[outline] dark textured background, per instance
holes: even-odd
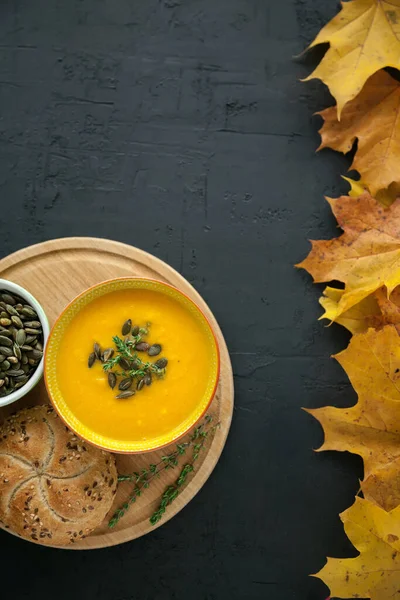
[[[317,64],[315,55],[300,63],[292,60],[339,7],[334,0],[2,0],[0,7],[0,125],[1,255],[56,236],[85,235],[113,238],[146,249],[178,269],[205,297],[221,324],[230,349],[235,372],[236,406],[231,433],[223,456],[205,488],[177,517],[149,536],[113,549],[78,553],[43,549],[0,533],[2,591],[10,585],[14,599],[103,600],[323,600],[327,594],[324,585],[306,575],[321,569],[326,555],[347,556],[353,551],[343,532],[337,513],[351,505],[362,469],[356,457],[311,452],[322,440],[320,428],[300,407],[350,403],[355,399],[343,371],[328,355],[342,349],[348,340],[342,330],[319,323],[318,292],[306,274],[294,270],[292,265],[307,254],[309,238],[330,237],[336,230],[323,194],[335,196],[347,188],[339,178],[348,166],[346,159],[327,150],[317,156],[319,118],[311,114],[329,104],[329,95],[320,83],[298,83]]]

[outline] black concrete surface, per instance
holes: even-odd
[[[319,118],[311,115],[332,102],[323,84],[298,82],[317,64],[315,54],[300,62],[292,60],[339,8],[335,0],[2,0],[0,9],[0,249],[3,256],[26,245],[61,236],[86,235],[113,238],[146,249],[179,270],[209,302],[225,333],[235,371],[236,405],[231,433],[223,456],[206,486],[177,517],[147,537],[115,548],[79,553],[39,548],[0,532],[1,596],[8,588],[16,600],[243,600],[324,600],[328,590],[318,581],[307,576],[323,567],[325,556],[346,556],[354,553],[337,515],[351,504],[362,472],[358,458],[333,453],[313,454],[323,438],[319,425],[299,409],[332,403],[341,407],[352,403],[355,397],[341,368],[329,357],[347,344],[347,336],[340,328],[319,322],[318,290],[307,275],[292,268],[308,252],[308,238],[327,238],[337,231],[323,195],[337,196],[347,188],[339,176],[348,168],[348,160],[327,150],[317,155]]]

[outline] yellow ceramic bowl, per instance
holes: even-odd
[[[56,322],[50,334],[46,348],[44,369],[47,391],[55,408],[68,427],[92,444],[113,452],[136,453],[154,450],[173,443],[190,430],[206,412],[215,393],[219,375],[219,351],[217,342],[209,322],[198,306],[178,289],[158,281],[138,278],[121,278],[100,283],[81,294],[68,305]],[[117,391],[110,389],[100,361],[88,369],[88,357],[96,341],[104,348],[113,347],[112,335],[121,335],[121,324],[128,318],[132,318],[133,324],[144,325],[147,320],[151,322],[147,341],[151,344],[159,343],[164,348],[161,355],[169,358],[165,377],[145,387],[129,399],[116,399]]]

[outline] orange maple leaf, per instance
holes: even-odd
[[[355,503],[340,515],[347,535],[359,553],[358,557],[347,559],[328,558],[327,563],[320,572],[315,575],[324,581],[329,588],[333,598],[369,598],[373,600],[400,600],[400,586],[399,582],[400,568],[400,508],[387,512],[364,499],[356,498]]]
[[[339,224],[344,231],[340,237],[326,241],[313,241],[311,251],[306,259],[297,266],[306,269],[313,277],[315,282],[327,282],[338,280],[345,284],[344,292],[337,305],[326,311],[325,316],[331,320],[335,320],[345,312],[381,287],[386,286],[389,296],[400,283],[400,199],[396,200],[390,207],[386,209],[367,193],[358,198],[342,197],[335,200],[328,199]]]
[[[358,145],[353,162],[350,169],[355,169],[360,173],[363,186],[367,187],[374,197],[380,190],[390,188],[392,198],[399,194],[400,174],[399,164],[400,160],[400,84],[384,71],[380,71],[372,76],[367,82],[359,95],[345,106],[340,122],[337,118],[336,107],[329,108],[319,113],[324,118],[324,124],[320,131],[322,142],[318,150],[327,147],[345,153],[351,150],[357,139]]]
[[[340,365],[344,368],[358,396],[357,405],[342,409],[329,406],[317,409],[305,409],[319,421],[323,428],[325,437],[324,442],[319,451],[326,450],[347,451],[361,455],[364,462],[364,476],[363,491],[366,498],[385,508],[393,508],[400,504],[400,339],[395,327],[389,325],[378,331],[371,329],[365,333],[353,336],[347,349],[335,356]]]

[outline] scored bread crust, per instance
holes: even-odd
[[[14,533],[33,542],[57,546],[62,546],[72,543],[86,536],[101,524],[111,507],[117,487],[117,472],[113,455],[92,446],[80,439],[66,427],[51,406],[43,405],[21,410],[7,419],[0,428],[0,521]]]

